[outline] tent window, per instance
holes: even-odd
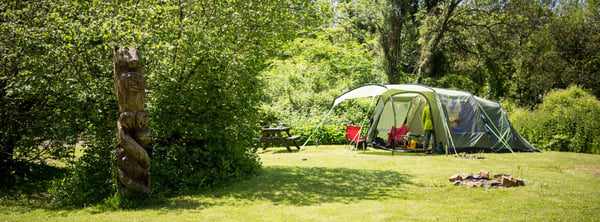
[[[485,130],[484,125],[480,116],[481,116],[476,106],[474,106],[471,98],[466,96],[454,96],[442,95],[441,103],[446,116],[448,121],[448,125],[450,129],[453,134],[461,134],[480,133]]]

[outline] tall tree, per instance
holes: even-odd
[[[444,35],[448,28],[450,21],[454,16],[456,9],[462,0],[449,0],[445,1],[427,1],[425,18],[422,19],[420,30],[420,37],[419,41],[420,45],[420,49],[419,58],[417,62],[417,83],[422,83],[423,79],[430,76],[434,65],[433,60],[434,54],[437,50],[440,43]]]
[[[543,30],[552,25],[552,19],[555,15],[552,10],[553,5],[534,1],[466,1],[458,7],[447,33],[447,40],[449,44],[441,45],[447,65],[446,70],[448,74],[460,76],[472,80],[471,86],[463,89],[472,91],[479,95],[497,99],[502,98],[512,98],[531,104],[537,103],[545,91],[555,86],[554,68],[560,66],[560,58],[552,50],[556,44],[551,33]]]
[[[384,57],[384,64],[385,72],[388,77],[388,83],[397,83],[409,81],[408,76],[413,70],[415,66],[414,61],[416,47],[415,43],[417,38],[417,23],[415,16],[419,9],[419,0],[387,0],[387,5],[383,8],[384,22],[379,26],[380,38],[380,43]]]
[[[565,88],[572,84],[577,84],[591,91],[595,96],[600,97],[600,8],[600,1],[594,0],[587,1],[567,1],[562,3],[560,8],[555,9],[558,15],[553,20],[544,30],[554,44],[551,50],[557,55],[554,63],[559,63],[555,69],[557,81],[556,87]]]

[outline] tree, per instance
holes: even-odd
[[[263,78],[265,82],[266,93],[262,108],[266,113],[263,124],[285,123],[297,127],[308,127],[307,131],[311,132],[325,115],[329,109],[334,98],[344,92],[357,86],[369,83],[385,83],[385,78],[381,70],[377,66],[374,58],[369,52],[369,45],[361,44],[346,35],[343,29],[331,28],[320,31],[316,31],[304,37],[298,38],[283,47],[284,52],[281,58],[271,60],[269,69],[263,71]],[[330,116],[330,122],[336,122],[340,125],[350,122],[359,122],[364,116],[357,113],[345,112]]]
[[[554,44],[551,50],[556,54],[556,58],[552,63],[556,64],[554,72],[556,73],[557,83],[554,87],[561,88],[565,88],[572,84],[577,84],[590,90],[596,97],[600,96],[600,82],[598,78],[600,74],[600,50],[598,46],[600,46],[600,13],[599,15],[600,2],[592,0],[583,2],[579,1],[568,1],[563,3],[556,11],[560,16],[555,17],[545,30],[550,40]]]
[[[591,13],[594,3],[585,1],[567,1],[558,3],[554,1],[468,1],[458,7],[460,11],[451,22],[447,34],[447,44],[441,45],[443,54],[445,75],[456,75],[473,80],[473,86],[462,88],[493,99],[508,98],[524,106],[532,107],[541,101],[544,94],[554,88],[565,88],[574,82],[594,92],[598,84],[595,77],[597,48],[592,46],[597,44],[597,26]]]
[[[422,21],[420,29],[420,49],[419,58],[417,62],[417,83],[422,83],[423,79],[428,77],[431,75],[434,64],[434,56],[443,37],[448,28],[450,21],[454,16],[456,9],[461,2],[461,0],[452,0],[448,1],[427,1],[426,13],[425,17]],[[441,10],[441,16],[439,13]]]
[[[413,72],[416,66],[415,53],[417,48],[416,41],[418,38],[418,22],[415,16],[419,9],[419,1],[415,0],[387,0],[387,5],[382,9],[384,18],[382,25],[379,26],[380,42],[384,57],[384,64],[385,70],[389,83],[409,82],[409,74]]]
[[[0,86],[1,112],[1,145],[3,173],[10,172],[10,161],[36,150],[52,154],[50,158],[69,156],[76,141],[84,141],[85,155],[70,165],[70,176],[56,181],[52,193],[57,201],[66,200],[76,204],[93,202],[110,196],[113,177],[111,171],[116,134],[115,120],[119,117],[112,84],[111,50],[116,46],[136,46],[142,54],[148,85],[147,109],[151,117],[149,127],[152,131],[153,175],[163,176],[152,181],[153,185],[164,192],[215,185],[253,174],[259,165],[256,155],[249,151],[249,144],[258,124],[258,104],[260,92],[258,74],[265,66],[264,61],[277,53],[278,47],[304,29],[318,23],[320,6],[312,1],[187,1],[183,2],[147,1],[108,2],[104,1],[34,1],[36,2],[6,1],[0,2],[1,24],[0,52],[2,56]],[[85,187],[95,184],[108,189],[90,190]]]
[[[258,157],[250,150],[252,139],[259,129],[259,102],[261,91],[259,73],[266,66],[264,61],[277,54],[280,45],[318,21],[319,8],[310,1],[281,1],[241,1],[177,2],[161,3],[153,7],[151,2],[145,8],[149,21],[138,21],[142,35],[148,34],[150,38],[140,42],[141,51],[148,51],[147,57],[153,58],[146,67],[155,72],[149,72],[150,103],[148,110],[155,118],[151,119],[149,128],[153,130],[156,138],[152,151],[153,158],[152,175],[156,175],[152,183],[165,189],[185,190],[208,186],[214,186],[254,174],[259,165]],[[136,15],[131,13],[129,20],[136,21]]]

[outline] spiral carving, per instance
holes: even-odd
[[[114,83],[116,95],[118,102],[120,115],[117,123],[119,144],[116,149],[116,155],[118,170],[118,177],[120,184],[119,190],[121,194],[128,195],[130,191],[142,195],[146,195],[150,192],[149,185],[149,180],[150,158],[147,151],[144,147],[148,145],[150,141],[149,131],[145,127],[148,121],[148,113],[144,111],[145,87],[146,83],[142,73],[142,66],[140,54],[134,47],[116,47],[114,50]]]

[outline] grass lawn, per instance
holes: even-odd
[[[231,185],[170,198],[160,204],[154,204],[136,210],[103,211],[95,207],[80,209],[49,209],[31,204],[18,204],[5,198],[0,206],[0,221],[7,221],[421,221],[425,220],[456,221],[477,221],[481,220],[502,221],[546,221],[550,220],[573,221],[600,221],[600,155],[550,152],[538,153],[498,154],[483,154],[486,159],[467,159],[441,155],[428,156],[423,154],[399,154],[392,156],[391,152],[372,150],[367,152],[346,150],[343,146],[308,147],[300,152],[289,153],[283,148],[271,148],[266,151],[260,150],[263,167],[259,175],[254,178]],[[453,186],[447,179],[455,173],[477,173],[481,168],[494,173],[505,173],[525,179],[525,186],[509,188],[472,188],[464,186]]]

